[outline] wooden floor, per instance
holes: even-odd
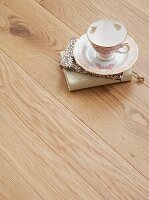
[[[0,200],[72,200],[149,200],[149,0],[42,0],[0,0]],[[63,73],[59,66],[60,50],[64,50],[71,36],[77,37],[85,32],[90,23],[100,18],[114,18],[121,19],[127,27],[130,36],[134,38],[139,47],[139,58],[134,68],[136,72],[141,73],[145,78],[145,82],[141,84],[137,83],[135,77],[131,82],[73,92],[69,92],[65,80]]]

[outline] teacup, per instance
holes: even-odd
[[[116,20],[108,19],[102,19],[91,24],[87,32],[87,36],[91,44],[97,53],[98,58],[105,61],[109,61],[109,60],[113,59],[116,54],[116,53],[125,54],[130,50],[128,43],[124,43],[125,40],[127,36],[127,31],[124,25]]]

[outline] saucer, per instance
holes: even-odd
[[[100,60],[97,56],[97,52],[94,50],[87,37],[86,34],[84,34],[78,39],[75,45],[73,53],[76,61],[82,68],[89,72],[97,74],[106,75],[111,75],[120,73],[125,71],[132,67],[136,61],[138,57],[138,48],[134,40],[129,36],[128,35],[125,41],[125,42],[129,44],[130,48],[130,50],[128,53],[124,54],[122,54],[116,53],[113,59],[108,61],[104,61]]]

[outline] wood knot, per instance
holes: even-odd
[[[135,158],[135,155],[132,153],[130,153],[130,157]]]
[[[16,36],[26,38],[26,37],[30,37],[31,35],[30,30],[24,26],[23,25],[14,23],[14,24],[11,25],[10,29],[9,29],[11,34]]]

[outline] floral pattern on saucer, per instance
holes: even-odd
[[[104,66],[98,63],[95,63],[95,64],[98,68],[99,70],[104,69],[106,69],[111,70],[115,65],[116,64],[111,64]]]

